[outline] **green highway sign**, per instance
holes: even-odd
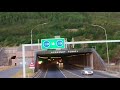
[[[61,49],[65,48],[65,39],[63,38],[55,38],[53,39],[41,39],[41,48],[42,50],[53,49]]]

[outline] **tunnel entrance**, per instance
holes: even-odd
[[[12,56],[11,59],[16,59],[16,56]]]
[[[75,65],[81,67],[82,70],[84,67],[89,67],[93,68],[93,60],[92,59],[94,58],[91,58],[92,54],[91,56],[92,52],[91,49],[74,49],[66,50],[68,49],[64,50],[54,50],[42,51],[38,51],[36,57],[37,55],[36,62],[40,61],[39,60],[39,58],[44,58],[42,57],[46,58],[46,61],[51,62],[49,61],[54,62],[57,64],[58,61],[60,64],[60,59],[63,64],[68,64]],[[38,66],[36,66],[37,68],[38,70]]]
[[[64,61],[69,64],[75,65],[80,67],[82,69],[85,67],[89,67],[93,68],[90,62],[91,61],[90,58],[91,53],[79,53],[81,54],[74,55],[66,56]]]
[[[10,65],[17,66],[16,57],[17,56],[12,56],[9,60],[8,65]]]
[[[35,63],[36,61],[35,68],[36,72],[39,68],[38,66],[40,65],[38,63],[39,59],[38,57],[46,58],[45,63],[42,64],[44,64],[50,62],[48,63],[58,61],[57,59],[60,59],[61,57],[63,64],[70,64],[75,65],[81,67],[82,70],[84,67],[89,67],[96,70],[106,70],[106,66],[103,60],[97,52],[92,48],[82,48],[80,49],[67,49],[57,50],[53,50],[37,51],[36,54],[36,58]]]

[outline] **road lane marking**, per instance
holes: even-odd
[[[71,72],[65,69],[64,70],[74,75],[79,77],[83,78],[85,78],[81,76]]]
[[[99,78],[109,78],[107,76],[99,75],[99,74],[94,74],[94,76],[98,76]],[[78,67],[71,66],[72,69],[73,67],[79,69]],[[80,72],[81,70],[79,70]],[[95,77],[96,79],[97,77]],[[93,78],[94,78],[94,77]]]
[[[98,76],[100,78],[108,78],[106,76],[98,75],[99,74],[94,74],[93,79],[95,75],[96,76]],[[77,67],[71,66],[72,69],[77,68],[75,69],[80,69]],[[88,77],[86,78],[92,78],[90,77],[86,76]],[[81,73],[81,70],[77,70],[80,71]],[[98,78],[96,77],[95,78]]]
[[[97,78],[108,78],[110,77],[102,76],[104,75],[94,74],[94,75],[93,79],[94,77]],[[99,77],[96,77],[97,76]]]
[[[109,75],[108,77],[106,76],[101,75],[97,74],[94,74],[92,78],[95,78],[93,77],[98,78],[109,78]],[[79,69],[78,67],[71,65],[70,66],[71,69],[76,69],[74,68]],[[90,78],[92,77],[88,77],[86,78]],[[81,73],[81,70],[77,70],[80,71]],[[99,73],[103,74],[100,72],[99,72]],[[96,70],[96,72],[97,72],[97,71]],[[105,73],[105,75],[106,75],[106,74]],[[85,77],[86,77],[86,76],[85,75]],[[96,76],[98,77],[95,77]]]
[[[47,68],[44,78],[46,77],[48,70],[48,68]]]
[[[63,72],[58,68],[65,78],[67,78],[65,74],[63,74]]]

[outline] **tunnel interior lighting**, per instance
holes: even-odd
[[[38,61],[38,64],[42,64],[43,61]]]

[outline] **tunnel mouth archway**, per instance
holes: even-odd
[[[40,51],[36,51],[35,56],[36,57],[35,62],[36,63],[35,66],[36,69],[40,69],[37,67],[38,62],[37,64],[38,60],[38,56],[41,57],[45,57],[50,59],[52,57],[59,57],[63,59],[63,63],[65,64],[67,63],[68,65],[68,63],[72,65],[75,64],[73,65],[77,64],[77,67],[79,64],[79,66],[84,68],[85,67],[90,67],[95,70],[101,70],[105,71],[106,70],[106,66],[104,61],[103,60],[97,52],[98,51],[96,51],[92,48],[82,48],[78,49],[69,49],[53,50],[45,50],[41,51],[40,49]]]
[[[42,51],[37,51],[37,56],[39,56],[46,57],[44,56],[51,57],[62,57],[66,56],[77,55],[87,53],[92,53],[92,50],[90,48],[82,49],[84,48],[80,49],[69,49],[55,50],[50,50],[46,51],[48,50]]]
[[[91,49],[87,49],[89,48],[85,49],[70,49],[56,50],[37,51],[36,55],[37,57],[36,61],[37,59],[38,61],[38,57],[40,57],[48,59],[48,63],[50,59],[51,59],[52,62],[58,61],[58,60],[62,59],[62,61],[65,65],[68,64],[70,65],[79,64],[79,66],[84,67],[90,66],[90,62],[87,57],[88,53],[90,55],[92,53]],[[54,60],[52,60],[52,59],[56,59]]]
[[[12,66],[11,65],[17,66],[16,57],[17,56],[11,56],[11,58],[9,60],[8,65]]]
[[[11,59],[16,59],[16,56],[12,56]]]
[[[8,62],[8,64],[10,67],[13,63],[13,59],[16,59],[16,56],[11,56]]]

